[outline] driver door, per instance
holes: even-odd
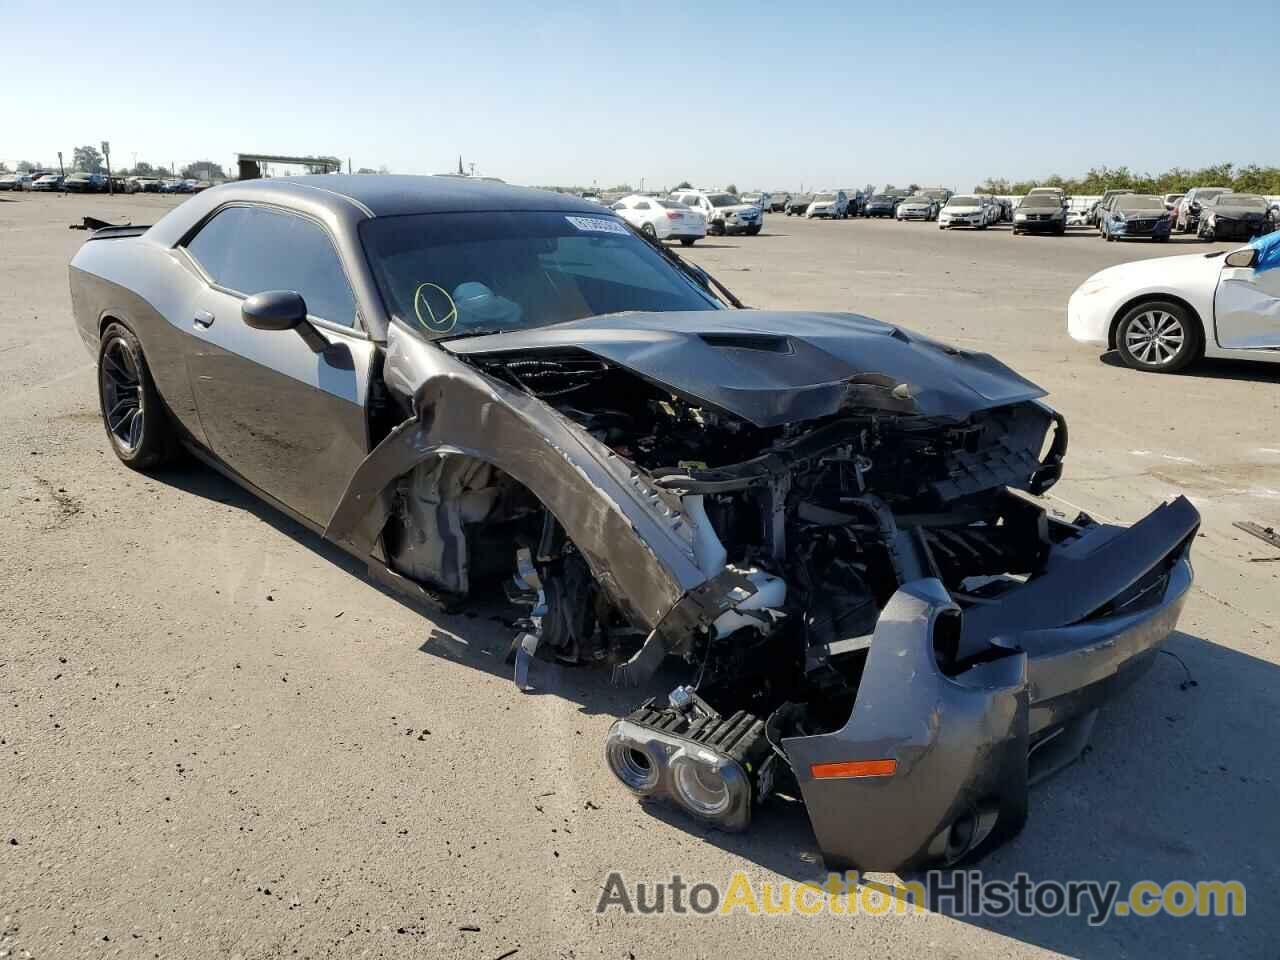
[[[1232,266],[1228,261],[1242,252],[1237,250],[1225,258],[1215,294],[1215,333],[1219,345],[1226,349],[1280,349],[1280,232],[1274,232],[1251,245],[1256,254],[1253,266]]]
[[[184,245],[192,267],[203,279],[187,308],[186,361],[201,424],[216,457],[259,490],[316,525],[325,525],[357,466],[368,453],[366,408],[373,344],[359,328],[355,300],[340,259],[325,227],[312,219],[275,207],[237,204],[220,210]],[[243,322],[240,309],[247,296],[271,290],[295,290],[306,300],[309,322],[330,345],[319,354],[295,332],[252,329]]]

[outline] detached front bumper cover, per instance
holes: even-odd
[[[1084,747],[1098,706],[1143,673],[1176,623],[1193,578],[1187,552],[1200,522],[1198,512],[1184,497],[1161,507],[1130,529],[1095,524],[1074,540],[1056,548],[1045,573],[1001,601],[961,613],[938,580],[920,579],[901,587],[885,608],[876,628],[851,718],[840,731],[783,740],[828,869],[891,871],[955,862],[985,851],[1019,831],[1028,813],[1028,784],[1072,761]],[[824,765],[882,759],[888,775],[823,777]],[[969,669],[943,672],[937,650],[950,645]]]

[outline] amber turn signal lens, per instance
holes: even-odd
[[[859,778],[892,776],[896,771],[896,759],[878,759],[874,760],[848,761],[811,764],[811,776],[816,779]]]

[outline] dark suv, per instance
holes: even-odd
[[[1062,236],[1066,231],[1067,202],[1063,192],[1057,188],[1037,188],[1028,192],[1014,212],[1012,233],[1016,236],[1025,233],[1052,233]]]

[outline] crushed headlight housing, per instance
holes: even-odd
[[[688,686],[673,690],[667,707],[660,707],[651,699],[627,717],[614,722],[608,735],[605,749],[607,764],[620,781],[639,797],[671,801],[692,816],[725,830],[740,831],[749,825],[754,801],[764,798],[772,788],[774,767],[778,760],[767,740],[764,721],[741,710],[726,718],[719,715]]]

